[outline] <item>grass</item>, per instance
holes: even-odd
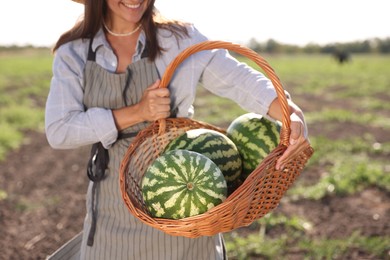
[[[298,245],[300,249],[305,251],[306,255],[305,259],[316,259],[321,260],[344,259],[344,256],[349,248],[359,248],[367,252],[372,256],[381,257],[378,259],[385,259],[386,255],[386,251],[390,242],[390,237],[369,237],[360,235],[358,231],[352,234],[352,235],[345,239],[330,239],[312,240],[308,238],[301,240]]]
[[[349,236],[345,238],[329,239],[331,238],[313,238],[306,234],[311,229],[312,224],[296,216],[288,218],[282,215],[275,215],[271,213],[264,217],[254,222],[250,228],[259,230],[259,232],[252,232],[247,235],[240,234],[240,231],[234,231],[225,235],[227,251],[229,252],[229,259],[239,260],[256,259],[289,259],[281,256],[291,253],[304,253],[304,259],[316,259],[320,260],[329,259],[346,259],[344,257],[351,248],[358,248],[372,256],[378,257],[378,259],[385,259],[387,251],[390,241],[390,237],[368,236],[361,235],[359,231],[354,232]],[[265,234],[266,230],[271,230],[276,228],[283,228],[284,234],[277,237],[270,237]]]
[[[51,67],[52,57],[49,50],[44,49],[42,50],[25,50],[13,53],[0,53],[0,104],[1,108],[0,113],[0,161],[4,159],[8,151],[19,147],[23,140],[23,133],[28,130],[42,130],[44,122],[44,110],[43,105],[47,96],[51,75]]]
[[[7,199],[8,195],[6,191],[0,189],[0,201],[6,199]]]
[[[369,111],[365,112],[358,113],[355,111],[348,110],[337,108],[338,109],[332,108],[323,108],[323,109],[315,112],[311,112],[306,115],[307,120],[312,124],[317,123],[322,123],[320,124],[329,123],[352,123],[364,125],[368,124],[373,127],[382,127],[386,129],[390,129],[390,122],[387,117],[384,117],[379,114],[371,113]]]
[[[287,192],[296,199],[302,198],[313,199],[320,199],[327,195],[331,194],[342,195],[353,194],[369,187],[376,186],[386,191],[390,191],[390,181],[388,160],[377,158],[380,155],[386,155],[390,154],[390,143],[380,144],[375,142],[370,135],[362,138],[355,137],[339,140],[331,140],[325,137],[318,136],[311,139],[313,147],[320,147],[313,156],[309,162],[308,167],[313,166],[321,166],[323,170],[320,180],[309,187],[301,185],[295,185]]]
[[[382,55],[355,55],[351,63],[341,66],[333,60],[331,56],[323,56],[317,55],[307,56],[301,55],[299,56],[271,56],[266,58],[275,70],[277,74],[285,84],[286,89],[296,94],[303,93],[324,94],[326,90],[335,86],[340,87],[344,87],[343,91],[330,93],[326,94],[336,98],[351,97],[363,97],[370,93],[371,95],[388,93],[389,79],[388,69],[390,65],[390,60],[389,56]]]

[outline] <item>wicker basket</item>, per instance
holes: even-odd
[[[283,114],[282,127],[280,135],[280,143],[249,176],[240,187],[233,192],[224,202],[211,209],[207,212],[199,215],[178,220],[158,218],[154,218],[149,215],[142,198],[141,188],[141,180],[148,166],[161,154],[168,143],[186,131],[192,129],[201,128],[214,129],[225,134],[225,130],[207,123],[185,118],[170,118],[156,121],[138,134],[124,156],[120,168],[120,187],[123,199],[130,212],[141,221],[170,235],[194,238],[201,236],[209,236],[224,232],[228,232],[240,227],[248,226],[255,220],[260,218],[268,213],[278,205],[281,198],[300,173],[313,152],[313,150],[308,143],[299,156],[285,166],[283,171],[275,170],[276,161],[286,149],[289,143],[290,121],[288,105],[282,85],[269,64],[260,56],[252,50],[237,44],[221,41],[207,41],[189,47],[177,56],[167,68],[161,80],[161,87],[167,87],[176,67],[189,56],[202,50],[225,49],[233,51],[249,58],[262,68],[271,80],[276,89],[279,101],[282,107]]]

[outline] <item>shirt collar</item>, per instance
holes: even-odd
[[[102,28],[96,33],[92,45],[92,49],[94,52],[101,46],[103,46],[111,49],[111,47],[106,38],[104,32]],[[138,39],[136,49],[136,54],[134,55],[141,55],[145,48],[146,38],[145,32],[142,30]]]
[[[109,45],[104,34],[103,30],[101,29],[99,29],[99,30],[94,37],[92,45],[92,50],[95,52],[97,48],[103,45],[108,47]]]

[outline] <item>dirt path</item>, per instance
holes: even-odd
[[[87,185],[87,178],[85,172],[85,159],[89,152],[84,149],[74,150],[53,150],[48,144],[43,133],[29,132],[25,144],[18,150],[10,154],[5,161],[0,164],[0,189],[6,190],[9,199],[0,201],[0,238],[0,259],[44,259],[46,255],[50,253],[76,234],[82,229],[83,217],[85,213],[85,196]]]

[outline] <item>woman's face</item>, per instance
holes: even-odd
[[[139,23],[148,5],[148,0],[106,0],[108,8],[108,18],[111,22],[116,23],[131,23],[135,24]]]

